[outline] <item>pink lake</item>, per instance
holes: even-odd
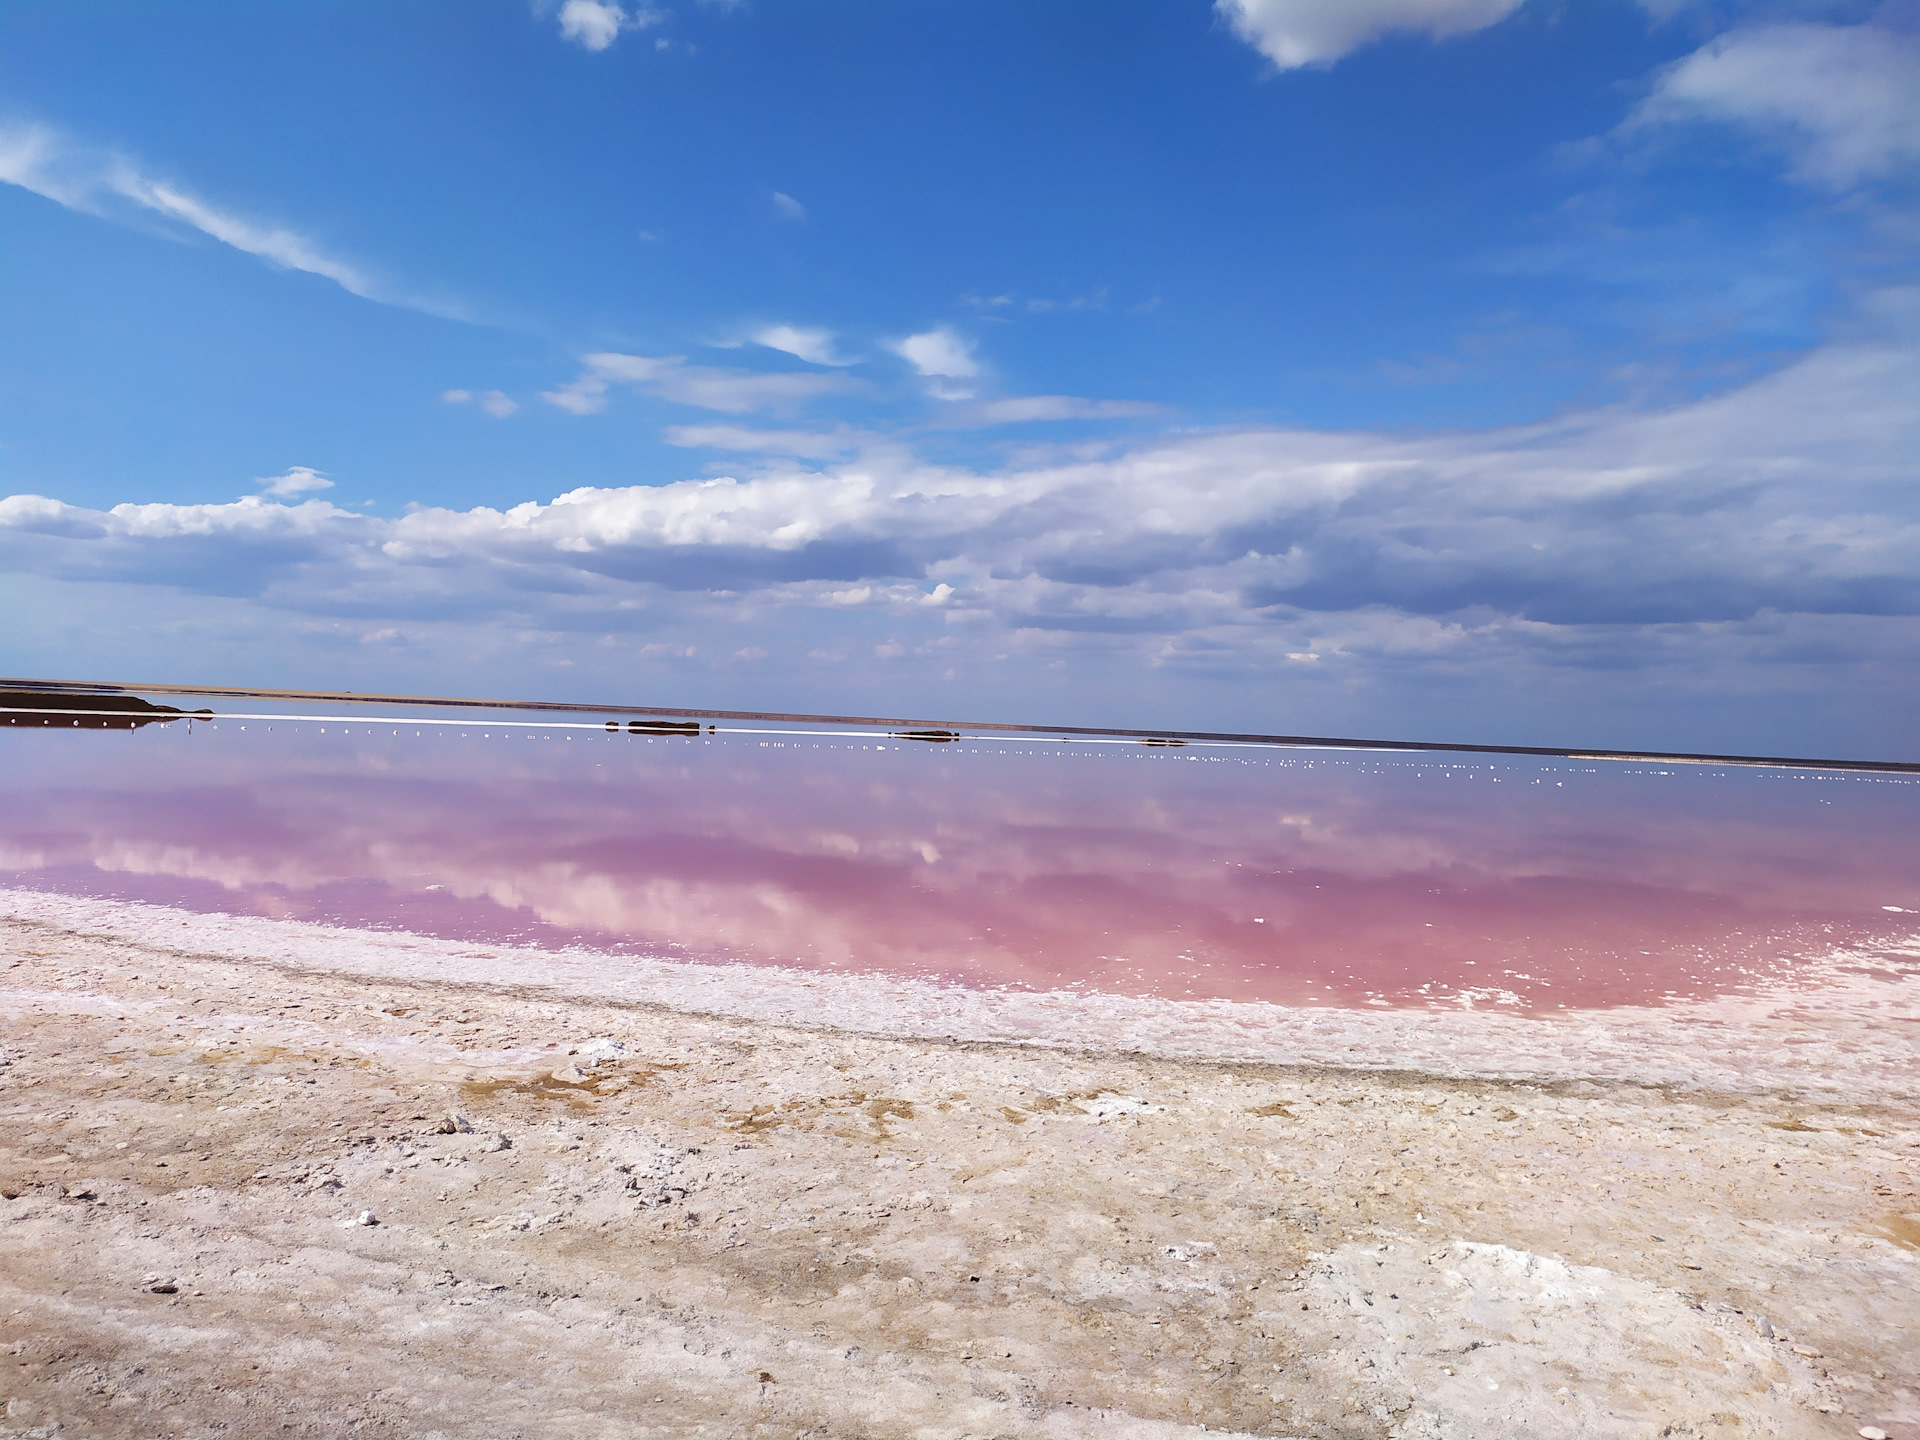
[[[783,965],[932,977],[968,985],[1340,1005],[1494,1004],[1531,1010],[1700,998],[1790,979],[1795,967],[1854,948],[1864,969],[1907,963],[1869,957],[1920,929],[1920,787],[1912,777],[1799,770],[1251,748],[988,740],[931,745],[879,737],[753,733],[668,739],[553,726],[507,730],[487,716],[448,727],[367,720],[177,723],[127,731],[0,733],[0,885],[504,944]]]

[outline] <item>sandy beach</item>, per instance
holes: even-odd
[[[1920,1435],[1920,1091],[1914,956],[1839,957],[1805,994],[1541,1018],[1481,1012],[1366,1012],[941,990],[925,983],[520,952],[8,890],[0,893],[0,1395],[5,1436],[912,1436],[1691,1437]]]

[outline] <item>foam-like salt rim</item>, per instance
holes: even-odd
[[[165,906],[0,888],[0,918],[82,938],[190,955],[370,978],[515,988],[566,998],[660,1005],[680,1012],[907,1038],[999,1042],[1191,1059],[1419,1072],[1439,1076],[1562,1081],[1586,1078],[1695,1089],[1829,1093],[1853,1099],[1920,1095],[1920,933],[1876,951],[1839,950],[1807,962],[1791,987],[1667,1006],[1574,1010],[1532,1016],[1457,1009],[1363,1010],[1224,1000],[1176,1000],[1071,991],[977,990],[912,978],[823,973],[787,967],[706,964],[569,949],[558,951],[476,945],[403,932],[352,929],[261,917],[198,913]]]

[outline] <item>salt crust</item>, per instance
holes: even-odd
[[[709,965],[570,949],[558,951],[476,945],[395,931],[376,931],[0,888],[0,915],[72,934],[156,949],[371,978],[504,987],[596,1000],[657,1005],[687,1013],[889,1036],[996,1042],[1205,1060],[1409,1071],[1445,1076],[1567,1081],[1587,1078],[1711,1090],[1832,1092],[1856,1099],[1920,1095],[1920,933],[1871,953],[1841,949],[1805,962],[1796,985],[1701,1001],[1527,1015],[1457,1007],[1379,1011],[1220,1000],[1175,1000],[1068,991],[975,990],[911,978],[836,974],[761,965]]]

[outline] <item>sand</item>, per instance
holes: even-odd
[[[1920,1124],[1914,955],[1836,956],[1802,994],[1587,1014],[1301,1011],[1097,997],[965,994],[927,984],[520,952],[9,891],[0,904],[0,1435],[1085,1437],[1547,1437],[1920,1435]]]

